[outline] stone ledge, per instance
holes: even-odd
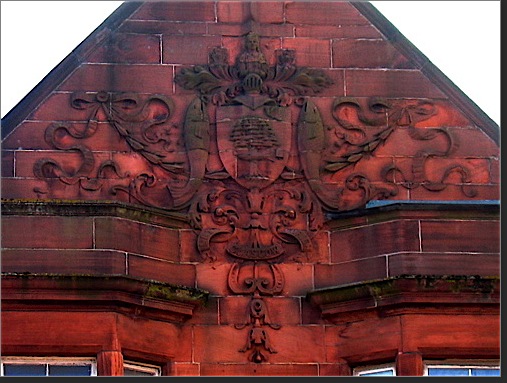
[[[169,212],[159,208],[136,205],[118,201],[70,200],[59,199],[51,200],[27,199],[2,199],[1,202],[2,215],[41,216],[108,216],[129,219],[145,223],[156,224],[172,228],[188,228],[189,219],[185,214]]]
[[[388,316],[404,314],[456,314],[465,313],[486,314],[499,313],[500,299],[500,278],[495,276],[487,277],[460,275],[400,275],[400,276],[351,284],[307,292],[306,300],[321,310],[322,318],[335,323],[345,319],[345,314],[357,313],[353,315],[361,316],[368,312],[375,311],[380,316]]]
[[[189,287],[169,284],[156,281],[119,275],[95,275],[75,274],[71,275],[42,273],[1,273],[2,301],[2,310],[7,311],[11,310],[36,311],[44,310],[57,311],[113,311],[157,320],[173,322],[182,322],[192,317],[194,310],[199,306],[205,305],[209,295],[207,291]]]
[[[454,220],[500,220],[500,202],[487,200],[483,201],[478,200],[473,202],[467,201],[394,201],[374,204],[370,207],[337,213],[329,213],[326,215],[327,225],[330,229],[338,229],[384,222],[394,220],[423,220],[427,219]]]
[[[33,199],[1,199],[1,205],[2,215],[39,216],[107,216],[129,219],[140,222],[160,225],[166,227],[180,229],[188,229],[190,221],[187,214],[170,212],[160,208],[143,206],[117,201],[72,200],[58,199],[47,200]],[[326,225],[331,229],[349,227],[383,222],[395,219],[458,219],[481,220],[500,220],[500,204],[487,201],[464,202],[450,201],[413,201],[394,201],[389,204],[381,204],[372,207],[339,213],[327,213],[326,218]]]

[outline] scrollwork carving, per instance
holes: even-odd
[[[71,171],[64,169],[57,161],[48,158],[44,158],[37,161],[34,166],[34,173],[36,177],[44,179],[51,178],[58,178],[64,183],[70,185],[75,184],[85,177],[93,170],[95,163],[95,159],[92,152],[86,145],[82,144],[68,143],[68,137],[78,139],[87,138],[93,135],[98,127],[95,121],[87,124],[83,130],[79,130],[74,126],[70,124],[59,123],[51,124],[46,130],[45,135],[45,139],[48,144],[53,147],[60,150],[67,150],[71,152],[76,152],[80,154],[82,161],[78,169]]]
[[[413,159],[412,168],[412,175],[411,179],[407,178],[403,172],[395,166],[386,167],[383,171],[383,177],[387,180],[392,180],[396,172],[400,180],[397,182],[403,187],[409,189],[414,189],[418,187],[422,187],[429,191],[442,191],[448,186],[444,181],[453,173],[458,173],[462,183],[460,187],[465,196],[471,198],[475,197],[477,193],[476,189],[470,184],[470,171],[464,166],[458,163],[448,166],[444,171],[442,177],[438,180],[430,180],[426,175],[426,161],[432,158],[441,158],[450,157],[458,147],[456,139],[444,128],[435,128],[422,130],[409,126],[408,131],[409,135],[413,140],[424,141],[436,140],[439,136],[444,137],[447,144],[445,150],[439,150],[431,148],[416,152]]]
[[[394,165],[385,166],[380,175],[385,184],[379,189],[383,192],[372,190],[365,193],[366,199],[362,202],[367,202],[375,196],[383,198],[396,195],[398,185],[410,189],[421,186],[431,191],[442,191],[448,186],[443,182],[451,173],[456,172],[460,174],[462,182],[462,191],[468,197],[475,197],[475,191],[469,183],[469,171],[461,164],[452,165],[447,168],[440,180],[431,180],[426,177],[426,165],[428,159],[440,157],[450,157],[458,145],[456,139],[445,128],[415,128],[416,124],[428,119],[437,113],[437,109],[430,100],[395,100],[376,98],[371,98],[364,100],[346,97],[336,99],[333,105],[333,116],[339,125],[328,129],[333,133],[334,140],[328,151],[325,160],[324,171],[336,173],[351,167],[371,157],[378,148],[382,146],[397,129],[405,129],[412,140],[417,141],[429,141],[436,140],[439,136],[445,138],[447,145],[446,150],[438,150],[432,147],[417,151],[412,157],[412,177],[407,177],[400,168]],[[343,208],[332,200],[323,202],[331,207]],[[364,174],[361,178],[361,184],[365,185],[367,178]],[[346,183],[346,189],[353,190],[348,186],[350,175]],[[352,208],[357,208],[359,204],[352,204]],[[398,181],[393,182],[396,173]]]
[[[317,203],[313,198],[311,192],[305,189],[301,190],[301,185],[295,183],[291,189],[290,184],[282,185],[273,185],[261,191],[254,188],[247,191],[237,186],[228,185],[216,180],[213,187],[200,189],[207,198],[201,198],[193,202],[193,211],[207,222],[206,227],[201,227],[198,239],[199,249],[205,257],[210,257],[211,245],[213,241],[223,242],[225,237],[227,242],[225,249],[228,255],[236,259],[249,260],[274,260],[286,254],[285,244],[296,244],[301,252],[307,256],[313,252],[312,239],[312,234],[322,223],[322,216],[314,213]]]
[[[168,179],[176,179],[185,172],[184,161],[179,160],[176,148],[176,140],[170,137],[171,131],[176,128],[166,124],[173,110],[172,102],[164,95],[153,95],[142,98],[137,94],[102,92],[76,92],[71,95],[70,103],[73,108],[88,111],[88,121],[82,129],[75,126],[78,124],[52,124],[46,129],[45,138],[51,147],[69,153],[79,153],[82,159],[81,166],[74,171],[66,170],[56,159],[42,158],[35,163],[33,170],[36,177],[47,180],[56,189],[55,180],[66,185],[77,185],[82,192],[99,192],[112,196],[121,192],[125,193],[136,201],[146,205],[171,208],[174,204],[172,195],[168,191],[169,181],[159,181],[159,177],[149,170],[136,175],[121,169],[118,163],[112,160],[103,161],[94,173],[96,159],[93,151],[81,141],[93,137],[100,127],[113,126],[122,138],[129,144],[133,151],[139,153],[152,164],[168,174]],[[105,193],[102,189],[106,179],[120,179],[120,183],[110,185]],[[47,194],[49,192],[37,189],[38,194]]]

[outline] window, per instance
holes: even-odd
[[[141,363],[128,361],[124,361],[124,376],[161,376],[161,370],[159,366],[152,365]]]
[[[2,357],[1,368],[1,376],[97,376],[95,359],[87,358],[58,358],[36,357]]]
[[[381,365],[374,365],[354,368],[353,373],[354,376],[396,376],[394,364],[383,364]]]
[[[424,375],[429,376],[500,376],[500,367],[498,362],[484,361],[461,361],[431,362],[427,361],[425,367]]]

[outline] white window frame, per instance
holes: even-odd
[[[90,365],[90,376],[97,376],[97,363],[95,358],[77,357],[24,357],[2,356],[0,366],[1,369],[0,376],[4,376],[4,364],[13,364],[24,365],[28,364],[33,365],[45,365],[46,376],[49,376],[49,365],[62,366],[75,366]]]
[[[439,361],[426,360],[424,363],[424,371],[423,375],[428,377],[428,369],[432,368],[439,369],[437,368],[456,369],[467,369],[470,371],[468,376],[472,376],[470,369],[500,369],[501,371],[500,361],[496,360],[458,360],[453,359],[449,360]]]
[[[388,371],[392,371],[393,375],[391,376],[396,376],[396,369],[394,363],[383,363],[385,364],[380,364],[364,366],[357,367],[353,368],[353,376],[365,376],[366,378],[366,374],[376,373],[381,372]]]
[[[144,363],[137,362],[129,360],[124,360],[123,367],[124,365],[124,372],[126,368],[127,369],[133,370],[135,371],[147,373],[153,376],[161,376],[161,368],[160,366]]]

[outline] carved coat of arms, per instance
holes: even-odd
[[[242,259],[257,260],[273,259],[284,253],[284,243],[296,243],[304,252],[312,248],[308,230],[312,224],[308,216],[315,208],[312,194],[308,188],[301,189],[299,180],[304,178],[293,152],[296,138],[292,105],[297,104],[305,111],[310,103],[304,96],[316,93],[332,83],[322,71],[296,68],[294,51],[283,50],[278,53],[276,66],[270,66],[260,49],[259,36],[251,32],[245,38],[245,48],[230,66],[226,48],[216,47],[210,54],[210,63],[206,66],[197,66],[183,70],[176,77],[176,83],[184,88],[198,91],[199,95],[187,111],[185,131],[188,149],[199,148],[203,152],[191,162],[192,174],[188,185],[180,190],[171,190],[175,195],[190,196],[205,178],[206,199],[199,198],[195,211],[200,212],[195,223],[201,226],[198,244],[200,252],[208,254],[212,237],[227,242],[226,250],[229,255]],[[209,104],[215,107],[215,123],[210,125],[206,109]],[[205,171],[206,154],[218,156],[218,165],[208,164]],[[303,129],[323,129],[322,125],[316,128],[309,119],[300,124]],[[215,141],[210,143],[208,135],[213,124]],[[185,203],[186,199],[177,199],[177,203]]]

